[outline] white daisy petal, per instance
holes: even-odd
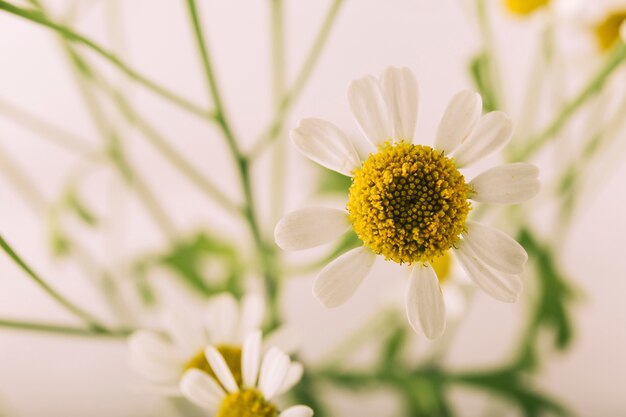
[[[458,248],[455,252],[465,270],[473,281],[485,292],[498,300],[511,303],[516,302],[522,289],[521,277],[501,272],[495,272],[488,267],[472,250],[470,246],[465,242],[461,241]]]
[[[170,310],[164,312],[162,318],[162,322],[168,334],[172,339],[174,343],[184,356],[188,356],[195,355],[207,342],[205,331],[198,319],[190,314],[184,313],[180,310]]]
[[[360,166],[360,159],[352,143],[342,131],[330,122],[318,119],[309,118],[301,121],[299,126],[291,132],[291,137],[298,150],[309,159],[327,168],[348,176],[351,176],[354,169]]]
[[[255,387],[259,370],[261,351],[261,331],[255,331],[248,336],[245,341],[242,352],[242,376],[243,384],[247,387]]]
[[[366,76],[351,83],[348,89],[348,99],[353,114],[364,135],[369,139],[372,144],[377,145],[386,141],[392,139],[392,131],[387,112],[387,106],[378,82],[373,76]]]
[[[456,163],[458,167],[465,167],[475,162],[501,147],[509,141],[512,134],[513,128],[512,122],[505,113],[499,111],[495,111],[482,116],[465,141],[456,150],[454,156]]]
[[[434,339],[442,335],[445,329],[445,307],[442,293],[437,276],[433,268],[429,265],[420,266],[416,265],[411,273],[409,284],[406,296],[406,311],[409,322],[415,331],[422,330],[428,339]]]
[[[298,406],[293,406],[283,411],[279,415],[279,417],[312,417],[314,414],[313,410],[308,407],[301,405],[296,405]]]
[[[393,130],[393,138],[396,140],[404,140],[408,142],[412,142],[414,135],[418,109],[418,86],[414,74],[407,68],[398,68],[388,67],[381,76],[381,87],[387,101]]]
[[[239,391],[236,381],[225,360],[216,348],[212,346],[208,346],[205,350],[206,358],[219,381],[226,390],[231,393]]]
[[[295,353],[300,347],[302,343],[302,332],[296,327],[288,325],[282,325],[268,334],[264,338],[264,349],[267,348],[276,347],[288,355]]]
[[[241,302],[240,312],[239,329],[238,327],[236,342],[242,343],[249,333],[250,333],[261,327],[263,321],[265,309],[265,301],[263,296],[257,293],[249,293],[244,296]]]
[[[176,365],[180,363],[181,359],[175,347],[169,342],[165,340],[156,333],[149,331],[140,330],[133,333],[128,340],[129,349],[132,356],[144,356],[166,364]]]
[[[376,255],[364,246],[351,250],[342,255],[330,263],[321,271],[314,284],[313,292],[315,297],[327,308],[337,307],[345,302],[356,290],[373,265],[376,257]]]
[[[347,214],[344,210],[340,210],[326,207],[307,207],[288,214],[281,219],[276,226],[275,231],[275,241],[279,247],[285,250],[299,250],[311,248],[335,240],[347,231],[351,225]]]
[[[467,231],[462,234],[467,244],[480,259],[489,266],[499,271],[505,272],[514,275],[521,274],[528,259],[527,253],[519,243],[501,231],[496,229],[476,222],[468,221],[466,224]]]
[[[286,376],[280,388],[277,393],[278,396],[288,391],[300,381],[302,377],[304,370],[303,365],[298,362],[292,362],[290,366]]]
[[[469,90],[465,90],[456,94],[449,103],[439,124],[436,135],[435,144],[435,148],[449,154],[457,148],[470,133],[480,118],[482,111],[482,97],[477,93]]]
[[[287,355],[276,348],[272,348],[265,356],[261,369],[258,386],[259,389],[267,400],[270,400],[278,391],[282,385],[286,377],[290,367],[290,360]]]
[[[174,383],[178,380],[182,368],[180,364],[174,366],[170,363],[162,361],[157,358],[138,354],[133,354],[131,351],[130,365],[133,370],[153,383],[160,384],[170,384]]]
[[[224,391],[214,379],[204,372],[194,369],[186,371],[180,382],[180,390],[185,397],[192,402],[201,407],[208,408],[213,411],[217,410],[225,395]]]
[[[239,306],[237,300],[229,293],[224,293],[216,296],[212,297],[207,305],[206,316],[206,324],[212,344],[230,343],[234,343],[239,321]]]
[[[515,204],[523,202],[535,196],[540,191],[540,183],[537,178],[539,174],[538,168],[535,165],[526,163],[513,163],[494,167],[480,174],[469,183],[473,190],[471,198],[476,201],[490,203],[511,204]]]

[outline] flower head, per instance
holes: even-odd
[[[356,120],[364,134],[377,149],[362,162],[351,142],[334,124],[316,119],[304,119],[292,133],[293,141],[303,154],[323,166],[353,178],[346,211],[329,208],[305,208],[287,215],[276,225],[275,236],[278,245],[287,250],[307,249],[330,241],[352,228],[364,245],[341,255],[322,270],[314,285],[314,295],[327,307],[339,306],[350,297],[373,265],[377,255],[412,268],[406,298],[408,320],[416,330],[420,328],[430,338],[439,337],[445,328],[445,307],[437,275],[432,266],[433,262],[451,250],[455,252],[463,267],[478,286],[499,300],[514,302],[521,291],[521,275],[527,256],[523,248],[509,236],[488,226],[467,220],[472,200],[478,202],[508,204],[520,203],[534,196],[539,190],[538,171],[533,165],[522,163],[508,164],[489,169],[467,183],[461,170],[508,143],[512,132],[512,123],[504,113],[495,111],[482,116],[482,100],[478,94],[468,91],[459,92],[448,105],[436,133],[434,147],[413,143],[417,111],[417,83],[409,69],[388,68],[379,80],[369,75],[350,84],[348,95],[351,108]]]
[[[198,369],[191,369],[185,372],[180,384],[181,391],[185,397],[196,404],[209,410],[217,417],[309,417],[314,414],[310,408],[303,406],[295,406],[279,413],[278,408],[271,400],[276,396],[286,392],[300,380],[303,370],[302,365],[291,361],[287,355],[277,348],[270,348],[261,360],[261,333],[257,331],[252,333],[246,338],[238,367],[241,371],[241,381],[238,381],[227,361],[216,347],[208,346],[205,351],[206,360],[214,371],[212,376]]]
[[[614,10],[606,14],[606,16],[595,24],[594,31],[598,46],[601,51],[607,51],[617,43],[621,38],[621,33],[626,31],[626,25],[624,24],[626,20],[626,9],[622,9],[620,10]]]
[[[205,357],[205,350],[208,345],[213,346],[225,360],[238,383],[242,381],[241,361],[243,344],[245,335],[260,328],[264,315],[264,302],[262,297],[257,294],[247,294],[239,304],[231,294],[225,293],[211,297],[206,304],[204,321],[200,325],[195,318],[182,315],[178,312],[168,311],[163,314],[164,335],[160,332],[145,330],[136,331],[129,337],[129,346],[132,366],[147,379],[170,394],[177,394],[181,376],[188,370],[195,369],[200,370],[214,376],[216,372]],[[268,346],[281,346],[287,350],[293,350],[295,337],[287,327],[281,327],[266,337]]]
[[[514,14],[521,15],[528,15],[534,12],[539,9],[549,5],[550,0],[505,0],[504,3],[508,11]]]

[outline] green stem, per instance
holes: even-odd
[[[227,196],[199,171],[186,160],[176,149],[171,146],[169,141],[160,133],[145,119],[136,112],[121,92],[107,88],[113,99],[117,104],[120,111],[127,121],[138,128],[142,132],[144,137],[184,176],[210,199],[221,205],[230,212],[241,213],[242,209]]]
[[[250,152],[249,155],[253,158],[259,154],[268,146],[277,139],[282,130],[285,117],[288,111],[299,97],[311,75],[317,63],[330,34],[344,0],[334,0],[327,12],[321,27],[303,65],[299,71],[296,79],[284,94],[279,103],[278,107],[270,124],[257,143]]]
[[[527,160],[531,157],[548,141],[560,131],[569,120],[584,103],[600,91],[601,91],[609,77],[613,72],[626,58],[626,44],[620,43],[607,58],[603,66],[581,90],[577,95],[563,106],[561,110],[542,132],[533,138],[530,138],[524,147],[510,155],[509,160],[513,162]]]
[[[249,160],[244,156],[240,149],[225,112],[210,57],[210,53],[205,41],[195,0],[187,0],[187,4],[194,31],[197,47],[203,66],[209,92],[215,107],[215,118],[221,129],[237,167],[244,196],[245,203],[244,214],[255,243],[257,254],[261,263],[265,284],[267,298],[270,309],[268,313],[269,319],[269,327],[274,329],[278,324],[278,290],[275,269],[273,265],[273,250],[264,241],[258,224],[251,184]]]
[[[4,113],[11,121],[19,124],[39,134],[38,137],[49,140],[52,143],[69,151],[80,154],[88,154],[94,152],[86,139],[80,137],[60,127],[46,121],[22,109],[15,105],[4,100],[0,100],[0,112]]]
[[[213,116],[210,112],[170,91],[144,76],[131,68],[118,57],[114,54],[82,35],[63,25],[48,19],[41,11],[22,9],[3,0],[0,0],[0,9],[12,14],[54,30],[70,41],[84,45],[108,61],[132,79],[158,95],[183,109],[204,119],[212,120]]]
[[[91,328],[96,331],[103,332],[107,330],[94,318],[88,313],[68,300],[56,291],[50,286],[20,257],[0,233],[0,246],[7,255],[31,278],[51,297],[70,312],[85,322]]]
[[[124,338],[132,334],[132,330],[126,329],[106,329],[98,327],[84,328],[39,322],[23,321],[0,319],[0,328],[5,328],[17,330],[22,330],[39,332],[57,334],[65,336],[98,337],[103,337]]]
[[[487,57],[488,71],[489,75],[488,80],[490,86],[491,100],[491,106],[493,109],[504,110],[503,95],[503,91],[502,82],[499,69],[499,65],[496,59],[497,55],[487,9],[487,4],[486,0],[476,0],[476,10],[481,38],[484,50]]]

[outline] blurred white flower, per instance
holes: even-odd
[[[445,329],[445,305],[439,282],[430,262],[452,249],[475,283],[499,301],[516,302],[522,287],[520,276],[528,255],[516,241],[496,229],[466,220],[471,207],[469,200],[488,203],[517,204],[532,197],[539,191],[538,170],[534,165],[523,163],[506,164],[487,170],[468,183],[457,168],[464,168],[505,145],[511,137],[512,123],[503,112],[492,112],[482,116],[482,100],[478,94],[468,91],[459,92],[449,104],[437,131],[434,147],[413,144],[418,105],[416,80],[409,69],[388,68],[379,80],[370,75],[351,83],[348,93],[351,109],[363,133],[378,150],[361,161],[352,143],[341,130],[329,122],[317,119],[306,119],[290,134],[298,149],[307,157],[325,167],[352,177],[347,211],[330,208],[305,208],[287,215],[275,226],[276,243],[285,250],[307,249],[337,239],[351,227],[365,245],[341,255],[321,271],[314,285],[314,294],[324,306],[333,307],[341,305],[352,295],[371,268],[377,255],[401,264],[413,265],[406,296],[406,309],[409,322],[415,330],[421,329],[429,339],[439,337]]]
[[[233,372],[237,373],[244,336],[260,328],[265,314],[265,302],[259,294],[247,294],[240,303],[228,292],[211,297],[208,301],[201,322],[195,317],[176,311],[165,311],[162,316],[163,332],[140,330],[133,333],[129,338],[129,346],[131,366],[164,394],[179,395],[179,382],[184,372],[190,369],[199,369],[212,374],[212,370],[204,355],[206,347],[210,345],[214,346],[230,364],[234,364]],[[277,346],[288,352],[295,350],[299,343],[299,337],[293,328],[282,326],[266,336],[266,347]]]
[[[272,348],[266,352],[261,363],[261,333],[257,331],[252,333],[246,338],[238,367],[241,375],[234,374],[227,358],[214,346],[208,346],[205,352],[207,362],[214,371],[213,377],[195,368],[186,371],[181,381],[181,391],[186,398],[199,406],[208,409],[214,416],[225,417],[311,417],[314,411],[305,406],[293,406],[279,413],[277,407],[271,401],[275,396],[283,394],[291,388],[301,379],[303,370],[302,365],[291,361],[287,354],[276,348]]]

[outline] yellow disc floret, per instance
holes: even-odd
[[[596,25],[594,29],[595,34],[599,47],[601,51],[606,51],[612,47],[620,38],[620,29],[626,18],[626,10],[619,11],[616,11],[610,14]]]
[[[225,360],[238,385],[241,386],[242,382],[241,355],[242,355],[241,348],[237,346],[227,345],[217,345],[216,348],[221,354]],[[184,369],[185,371],[193,368],[198,369],[207,373],[216,380],[219,380],[208,362],[205,355],[204,350],[200,350],[191,360],[189,360]]]
[[[401,142],[393,144],[387,142],[379,147],[379,152],[370,155],[361,168],[356,169],[349,194],[348,211],[355,232],[368,248],[390,260],[400,263],[426,262],[440,256],[458,242],[460,233],[464,230],[465,222],[471,207],[467,199],[469,187],[451,159],[430,147]]]
[[[536,10],[549,4],[551,0],[505,0],[505,5],[508,10],[512,13],[520,15],[527,15],[534,12]]]
[[[274,417],[278,416],[278,411],[274,405],[266,400],[260,391],[253,389],[248,389],[228,394],[224,399],[215,417]]]

